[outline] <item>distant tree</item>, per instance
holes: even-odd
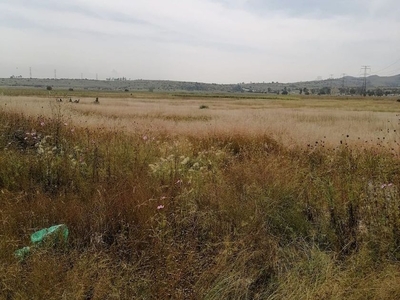
[[[74,91],[74,89],[73,88],[69,88],[69,91]]]
[[[272,90],[269,86],[267,90],[269,94],[270,93],[271,93]]]
[[[380,97],[384,95],[384,93],[382,89],[378,88],[377,90],[376,88],[375,95]]]
[[[375,95],[375,91],[371,90],[368,90],[367,92],[368,96],[374,96]]]
[[[50,90],[51,92],[52,88],[51,86],[47,86],[46,88],[49,92]]]
[[[320,89],[318,93],[320,95],[325,95],[329,94],[327,95],[331,94],[331,88],[329,87],[324,87]]]
[[[287,95],[288,93],[288,91],[286,87],[284,87],[283,91],[280,93],[283,95]]]
[[[356,89],[352,88],[349,90],[350,95],[351,94],[352,95],[356,94]]]
[[[387,95],[391,94],[391,91],[385,91],[385,96],[389,96]]]
[[[238,84],[236,85],[232,88],[233,92],[243,92],[244,91],[242,87]]]
[[[301,87],[299,90],[299,94],[301,95],[303,93],[303,89]]]

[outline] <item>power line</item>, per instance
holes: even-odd
[[[391,76],[396,74],[397,76],[397,74],[395,73],[400,72],[400,69],[398,69],[390,71],[389,75],[388,73],[387,76]]]
[[[362,93],[365,97],[366,94],[367,88],[367,71],[371,69],[371,67],[369,66],[362,66],[362,68],[364,71],[364,76],[362,89]]]
[[[376,74],[380,73],[385,70],[391,67],[399,62],[400,62],[400,58],[398,59],[394,62],[387,66],[373,73],[374,74]]]

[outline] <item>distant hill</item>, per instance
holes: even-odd
[[[41,89],[50,86],[54,89],[96,90],[103,91],[144,91],[167,92],[187,92],[220,93],[250,92],[265,93],[272,93],[278,91],[282,91],[285,87],[289,90],[310,89],[320,89],[325,87],[336,88],[340,88],[344,85],[347,88],[358,88],[362,86],[363,79],[349,76],[343,78],[287,83],[280,83],[276,82],[224,84],[160,80],[127,80],[123,79],[103,80],[77,79],[45,79],[31,78],[0,78],[0,87],[36,88]],[[400,88],[400,74],[393,76],[383,77],[375,75],[367,77],[367,89],[386,88]]]

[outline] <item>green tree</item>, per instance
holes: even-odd
[[[324,95],[329,94],[327,95],[331,94],[331,88],[329,87],[324,87],[320,89],[318,94],[320,95]]]
[[[377,90],[376,88],[375,95],[380,97],[384,95],[384,93],[382,89],[378,88]]]

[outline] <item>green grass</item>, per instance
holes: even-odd
[[[339,146],[334,151],[321,148],[310,150],[298,147],[286,148],[267,135],[246,135],[237,133],[182,136],[171,136],[161,133],[136,132],[132,134],[104,129],[76,128],[55,110],[52,118],[34,117],[0,111],[0,298],[7,299],[230,299],[394,299],[400,295],[400,251],[400,216],[399,211],[400,161],[390,153]],[[42,248],[34,252],[22,263],[13,254],[16,249],[28,245],[30,234],[39,229],[61,223],[67,224],[71,233],[66,247]]]
[[[7,96],[37,96],[42,97],[61,98],[65,97],[64,101],[68,101],[70,97],[91,97],[93,98],[100,97],[100,102],[102,97],[109,98],[133,98],[142,97],[151,99],[154,98],[160,98],[170,95],[166,93],[153,93],[140,91],[129,91],[131,92],[120,91],[90,90],[78,89],[74,89],[72,92],[67,89],[53,89],[49,91],[45,88],[12,88],[8,87],[6,88],[0,88],[0,95]]]
[[[274,100],[298,100],[300,96],[290,96],[270,94],[252,93],[216,93],[194,92],[181,93],[171,92],[158,92],[132,91],[126,92],[122,90],[117,91],[115,90],[96,90],[74,89],[72,92],[67,89],[53,89],[49,92],[46,87],[38,88],[2,87],[4,88],[0,88],[0,95],[9,96],[20,96],[63,97],[101,97],[113,98],[129,98],[168,99],[238,99],[236,100],[245,99]]]

